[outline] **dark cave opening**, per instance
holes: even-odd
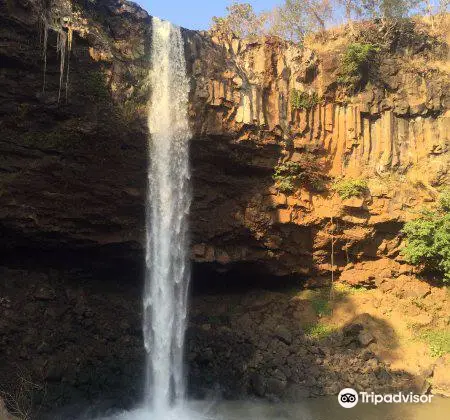
[[[268,272],[266,268],[255,262],[247,263],[238,263],[225,267],[215,263],[192,263],[191,292],[193,296],[212,294],[236,294],[245,293],[257,289],[261,289],[271,291],[282,291],[294,288],[300,288],[304,286],[307,277],[296,275],[277,276]]]

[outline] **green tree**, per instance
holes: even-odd
[[[450,193],[447,189],[440,197],[438,210],[433,212],[426,210],[422,211],[419,218],[406,223],[402,231],[406,236],[406,245],[402,252],[408,262],[412,264],[422,266],[426,269],[442,272],[444,279],[444,283],[450,281]]]
[[[361,87],[367,79],[370,65],[374,63],[374,58],[378,50],[378,47],[372,44],[352,43],[346,47],[346,49],[341,59],[339,71],[338,82],[348,87],[353,90],[355,90]]]

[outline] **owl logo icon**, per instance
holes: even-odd
[[[351,408],[357,405],[359,397],[358,396],[358,392],[351,388],[346,388],[342,390],[341,390],[338,396],[338,401],[341,406],[345,408]]]

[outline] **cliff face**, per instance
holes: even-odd
[[[370,41],[384,45],[359,94],[346,94],[337,82],[340,57],[348,40],[343,33],[329,34],[304,48],[273,38],[241,40],[203,32],[183,31],[192,90],[188,109],[192,127],[191,158],[194,197],[191,214],[192,261],[206,284],[229,270],[243,284],[269,275],[272,286],[283,276],[326,279],[330,275],[332,246],[335,270],[344,281],[374,286],[412,270],[401,258],[401,227],[422,205],[432,206],[439,187],[449,183],[449,78],[444,64],[448,45],[427,32],[426,26],[420,22],[396,27],[387,32],[369,31]],[[0,370],[7,384],[15,382],[17,364],[31,369],[35,381],[49,384],[47,406],[64,405],[83,398],[92,401],[101,395],[129,403],[136,396],[143,351],[139,336],[139,283],[143,246],[146,191],[148,74],[150,66],[151,17],[137,6],[121,0],[50,2],[52,14],[36,0],[0,1],[0,58],[2,65],[0,76],[0,247],[4,284],[0,283],[0,351],[6,363]],[[229,314],[212,328],[202,319],[221,302],[194,302],[195,329],[189,334],[193,381],[207,382],[200,369],[209,366],[217,377],[226,376],[229,347],[243,346],[231,359],[235,376],[226,386],[246,391],[250,380],[255,394],[282,394],[288,377],[274,369],[285,359],[269,360],[272,350],[282,353],[301,349],[302,357],[290,360],[289,371],[306,355],[313,360],[323,351],[306,339],[289,314],[302,312],[306,302],[295,303],[271,294],[261,310],[257,297],[251,321],[245,314]],[[282,193],[273,178],[277,166],[291,162],[308,165],[320,175],[321,185],[299,184],[290,193]],[[335,179],[367,179],[368,187],[362,196],[343,200],[332,190]],[[328,371],[321,369],[321,384],[307,383],[308,395],[335,393],[335,384],[327,383]],[[275,325],[264,325],[253,335],[253,322],[268,317],[287,324],[291,339]],[[295,109],[292,105],[295,91],[318,97],[311,106]],[[400,388],[411,378],[403,376],[389,385],[385,375],[377,384]],[[217,340],[220,360],[201,358],[212,351],[208,343]],[[88,344],[74,360],[74,344],[79,336]],[[242,357],[266,376],[252,376],[241,362]],[[301,381],[318,373],[304,365]],[[390,372],[383,363],[374,361],[374,372]],[[361,370],[367,357],[355,350]],[[259,391],[270,382],[274,391]],[[347,345],[343,337],[334,352]],[[339,358],[345,371],[348,356]],[[126,387],[133,396],[118,395]],[[123,321],[117,329],[116,315]],[[61,327],[61,340],[54,334]],[[242,327],[245,333],[232,335]]]
[[[338,34],[310,50],[273,38],[254,40],[223,39],[218,35],[185,31],[186,50],[192,81],[190,112],[193,131],[192,154],[195,199],[192,210],[193,260],[226,266],[232,263],[255,263],[276,275],[328,273],[331,233],[335,236],[338,267],[343,267],[351,254],[350,261],[393,255],[400,239],[395,239],[402,222],[409,217],[409,210],[435,198],[437,186],[448,182],[448,75],[438,67],[447,47],[418,27],[401,29],[385,42],[390,53],[380,55],[375,79],[357,95],[343,96],[336,83],[343,36]],[[73,45],[66,55],[62,86],[60,82],[61,53],[56,50],[58,26],[48,29],[45,90],[43,76],[43,24],[37,3],[25,1],[2,3],[3,39],[2,108],[1,227],[10,240],[2,245],[77,248],[113,245],[142,249],[146,160],[146,105],[149,92],[146,82],[150,64],[151,18],[139,8],[116,0],[88,6],[76,2],[67,11],[65,2],[52,2],[62,33],[73,32]],[[301,186],[288,196],[278,190],[272,178],[277,163],[300,162],[311,158],[328,180],[321,193]],[[343,201],[330,191],[335,177],[357,178],[364,176],[370,181],[365,198]],[[316,92],[319,101],[308,109],[293,109],[293,91]]]
[[[2,241],[2,247],[11,248],[22,246],[42,248],[75,248],[116,244],[137,244],[143,233],[145,177],[147,160],[145,122],[128,115],[120,95],[134,82],[130,73],[139,65],[143,76],[148,72],[148,35],[150,19],[143,11],[131,13],[114,2],[104,2],[91,12],[90,19],[85,18],[81,11],[73,12],[67,27],[48,24],[47,32],[38,2],[28,1],[1,2],[2,37],[1,112],[1,149],[2,159],[0,164],[1,228],[7,240]],[[59,34],[55,28],[64,33],[73,28],[73,43],[70,51],[67,43],[58,52]],[[128,50],[123,44],[125,38],[139,37],[138,53]],[[65,57],[64,72],[60,83],[61,53]],[[105,29],[96,19],[107,19],[109,23]],[[114,92],[118,102],[113,102],[110,92]],[[114,84],[119,84],[122,89],[116,90]],[[47,47],[43,41],[48,34]],[[146,95],[141,99],[145,107]]]
[[[331,36],[313,51],[271,38],[243,41],[236,39],[193,35],[189,42],[194,83],[191,113],[196,133],[193,142],[193,163],[197,193],[193,208],[194,256],[197,261],[215,261],[222,265],[241,261],[263,263],[266,270],[278,275],[324,273],[330,270],[331,233],[335,236],[336,263],[341,269],[347,262],[396,255],[400,240],[397,235],[402,223],[411,217],[411,210],[435,199],[437,186],[448,184],[449,159],[448,154],[448,74],[437,65],[423,64],[437,55],[445,58],[446,46],[421,31],[418,26],[393,35],[385,48],[391,53],[377,57],[377,68],[372,69],[372,80],[361,93],[344,97],[337,83],[339,57],[343,50],[342,39]],[[302,185],[288,195],[281,193],[272,178],[277,162],[304,162],[305,157],[318,167],[329,181],[321,193]],[[368,178],[368,189],[364,197],[342,201],[332,190],[333,179],[355,179]],[[307,109],[295,109],[292,105],[295,90],[320,98]],[[401,45],[409,31],[414,32],[407,46]]]

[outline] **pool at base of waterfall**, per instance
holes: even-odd
[[[450,399],[437,396],[433,396],[431,403],[384,403],[376,405],[368,403],[358,403],[354,408],[344,408],[339,405],[337,397],[322,397],[306,399],[296,403],[271,403],[257,400],[239,401],[191,401],[175,407],[163,413],[156,413],[144,408],[128,411],[110,413],[105,416],[96,417],[95,420],[431,420],[446,420],[450,411]],[[86,420],[90,417],[82,416],[76,420]]]

